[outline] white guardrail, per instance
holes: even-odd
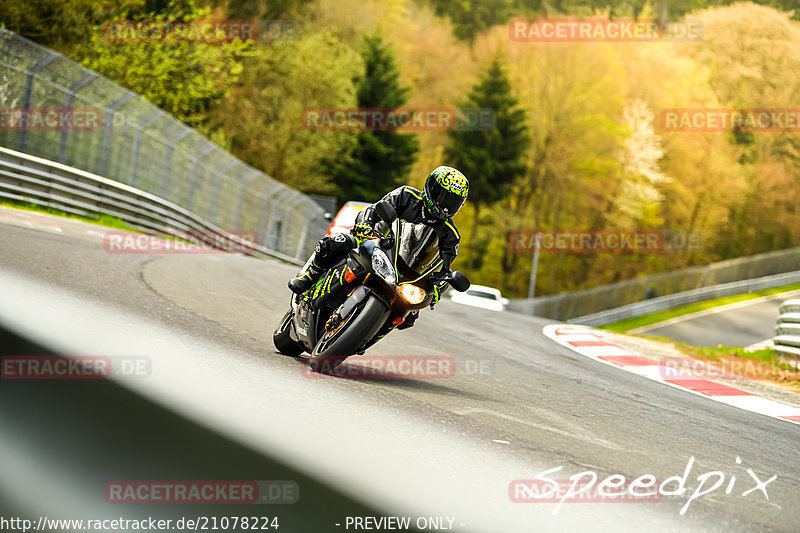
[[[248,255],[277,258],[297,265],[303,264],[299,259],[262,246],[220,228],[178,205],[136,188],[93,174],[48,160],[0,147],[0,198],[21,202],[28,202],[59,209],[66,212],[79,215],[104,214],[116,217],[131,226],[151,234],[171,234],[179,237],[186,232],[201,232],[205,235],[217,236],[229,244],[235,243],[242,252]]]
[[[794,299],[783,302],[779,309],[780,312],[775,330],[776,335],[773,339],[773,350],[783,354],[792,356],[795,358],[800,357],[800,299]]]
[[[711,286],[649,299],[620,307],[571,319],[567,322],[591,326],[600,326],[627,319],[676,308],[706,300],[749,292],[770,289],[800,283],[800,271],[784,273]]]

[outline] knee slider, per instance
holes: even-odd
[[[316,255],[318,259],[324,259],[328,257],[330,253],[331,245],[331,240],[332,240],[330,236],[325,236],[317,243],[315,249]]]
[[[324,260],[331,258],[336,258],[355,247],[357,243],[354,237],[348,234],[342,233],[331,236],[324,237],[317,243],[316,250],[317,258]]]
[[[331,237],[331,251],[335,251],[336,254],[342,254],[356,247],[357,245],[357,241],[354,236],[347,233],[341,233]]]

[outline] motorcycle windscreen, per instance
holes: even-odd
[[[414,271],[420,274],[431,268],[439,259],[438,238],[434,230],[430,227],[423,224],[416,224],[405,222],[402,225],[398,254],[405,264]]]

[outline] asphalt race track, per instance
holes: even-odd
[[[510,532],[559,531],[797,531],[800,523],[800,426],[720,404],[590,360],[561,347],[540,333],[547,320],[510,313],[497,313],[446,302],[423,314],[413,329],[390,334],[366,355],[454,357],[456,374],[436,379],[359,380],[309,377],[301,361],[275,353],[271,333],[288,306],[287,278],[296,272],[296,266],[228,254],[115,254],[103,249],[103,227],[0,208],[0,323],[36,341],[73,353],[148,357],[153,371],[146,379],[115,378],[124,387],[190,421],[343,492],[348,497],[388,515],[452,517],[454,531]],[[557,503],[518,503],[511,501],[508,484],[560,466],[564,469],[547,477],[560,480],[582,471],[594,471],[600,479],[619,473],[630,480],[649,473],[659,480],[683,475],[691,456],[695,459],[683,494],[648,503],[566,503],[555,512]],[[679,514],[701,482],[697,476],[716,470],[726,476],[717,489],[693,500],[684,515]],[[15,442],[12,434],[2,429],[0,439],[5,458],[30,455],[36,444]],[[754,484],[748,468],[762,481],[778,476],[766,486],[768,501],[758,489],[742,496]],[[297,507],[312,513],[316,502],[304,500],[302,482]],[[40,510],[69,519],[70,506]],[[0,425],[24,423],[0,409]],[[50,445],[48,463],[56,462],[61,449]],[[344,515],[340,523],[318,531],[346,531]],[[223,479],[209,458],[209,479]],[[1,388],[32,386],[23,382],[3,382]],[[286,519],[279,532],[299,531]],[[725,494],[733,475],[736,487]],[[0,478],[0,494],[9,489]]]
[[[635,332],[658,337],[663,337],[697,346],[716,346],[720,344],[727,346],[747,346],[770,338],[776,334],[774,330],[779,312],[780,305],[784,300],[800,297],[800,291],[793,291],[750,301],[744,301],[715,309],[692,314],[636,329]]]

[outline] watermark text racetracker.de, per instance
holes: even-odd
[[[581,19],[573,18],[527,19],[518,18],[511,21],[508,27],[508,34],[511,41],[526,42],[643,42],[666,41],[700,41],[703,36],[703,22],[699,19],[690,19],[663,22],[657,19],[635,19],[621,18],[617,19],[597,18]]]
[[[448,130],[465,131],[488,131],[494,129],[496,122],[495,110],[487,108],[363,108],[305,108],[301,114],[301,122],[304,129],[336,131],[444,131]]]
[[[103,113],[99,108],[87,107],[72,108],[46,107],[0,107],[0,131],[92,131],[100,129],[103,124]]]
[[[1,355],[0,360],[0,380],[66,380],[89,379],[126,378],[141,378],[150,377],[152,370],[152,364],[150,358],[145,356],[129,356],[79,355],[67,357],[54,355]]]
[[[693,501],[719,490],[727,496],[747,497],[751,494],[769,500],[767,486],[777,478],[777,474],[769,477],[742,466],[742,459],[737,456],[735,460],[735,473],[729,475],[720,470],[701,473],[696,476],[696,486],[690,481],[695,459],[693,455],[688,461],[682,475],[675,475],[660,481],[653,474],[644,474],[630,481],[622,474],[614,474],[601,480],[595,471],[585,471],[574,474],[567,479],[557,480],[549,476],[563,470],[561,466],[546,470],[535,475],[533,479],[519,479],[511,481],[508,488],[509,499],[517,503],[556,503],[552,513],[557,514],[565,503],[597,502],[608,503],[637,502],[644,503],[658,503],[666,496],[690,495],[678,513],[684,516]]]
[[[104,487],[104,500],[110,504],[293,504],[299,500],[300,492],[298,482],[291,480],[177,480],[167,481],[118,480],[107,482]]]
[[[780,379],[787,371],[779,356],[775,355],[771,358],[758,360],[737,358],[738,357],[724,358],[717,361],[711,361],[685,357],[664,357],[659,360],[659,376],[665,380],[726,380],[730,381],[743,380],[769,380]]]
[[[229,43],[235,40],[262,42],[274,42],[296,38],[299,33],[299,25],[295,21],[284,19],[209,20],[153,19],[143,19],[139,20],[109,20],[103,26],[103,35],[106,40],[113,43],[163,43],[167,44],[186,43],[197,43],[210,44]]]
[[[672,108],[661,110],[659,119],[661,130],[667,132],[728,132],[732,131],[755,132],[795,132],[800,131],[800,108],[756,108],[742,109],[720,108]]]
[[[534,253],[537,247],[540,252],[581,253],[626,253],[630,254],[679,253],[700,252],[704,246],[702,236],[699,232],[679,230],[649,230],[645,229],[623,230],[617,229],[599,230],[570,229],[566,230],[550,229],[552,230],[511,230],[508,235],[508,246],[513,253]]]
[[[478,377],[494,374],[496,360],[483,357],[472,357],[468,356],[456,358],[448,355],[363,355],[353,357],[335,367],[331,360],[323,360],[312,368],[308,365],[301,365],[302,376],[312,379],[326,379],[337,378],[359,380],[397,380],[401,379],[424,380],[449,379],[458,376],[467,376]]]
[[[20,531],[24,533],[28,531],[36,531],[42,533],[53,533],[59,531],[89,531],[95,533],[107,531],[113,533],[121,531],[189,531],[197,532],[207,530],[245,531],[250,530],[278,530],[280,526],[278,517],[260,515],[206,516],[183,517],[172,519],[155,518],[151,516],[140,518],[68,519],[40,516],[37,521],[13,516],[0,516],[0,531]]]
[[[240,231],[220,233],[200,230],[194,231],[173,231],[168,235],[161,235],[141,234],[119,230],[108,230],[103,235],[103,244],[105,251],[111,254],[197,254],[220,253],[245,253],[257,244],[258,237],[256,233],[251,231]]]

